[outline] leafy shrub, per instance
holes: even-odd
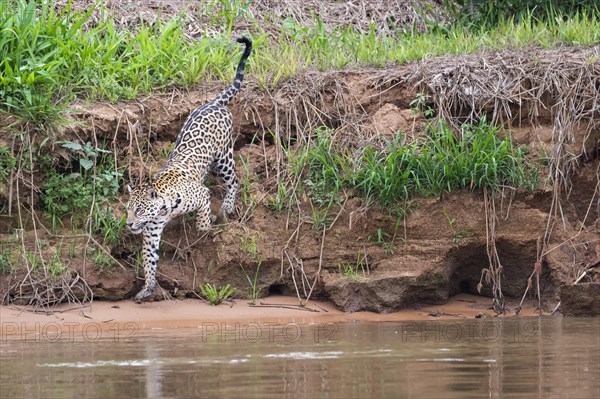
[[[96,175],[90,175],[82,173],[74,173],[62,174],[53,169],[48,172],[43,187],[41,198],[46,212],[52,217],[53,225],[68,213],[80,218],[87,216],[93,204],[95,204],[94,214],[102,211],[102,206],[111,200],[115,200],[120,185],[121,173],[113,170],[103,170],[99,169]],[[96,217],[97,221],[109,223],[117,229],[122,221],[114,221],[109,213],[110,222],[101,215]]]
[[[51,216],[59,219],[69,213],[76,214],[86,209],[90,209],[93,199],[93,186],[87,183],[81,174],[77,173],[72,173],[65,175],[59,173],[53,170],[48,173],[44,186],[44,190],[41,196],[45,209]]]

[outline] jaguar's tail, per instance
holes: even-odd
[[[236,74],[233,83],[224,90],[220,95],[216,97],[214,101],[223,106],[228,104],[238,92],[241,86],[244,76],[245,63],[248,57],[250,56],[252,48],[252,41],[244,36],[237,39],[237,43],[242,43],[245,45],[245,49],[237,67]]]

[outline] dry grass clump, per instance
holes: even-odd
[[[124,28],[134,28],[143,24],[152,25],[159,19],[166,20],[176,17],[182,17],[186,22],[186,29],[190,35],[202,34],[220,29],[246,30],[251,22],[272,33],[278,33],[280,29],[279,24],[286,19],[291,19],[304,26],[314,25],[317,19],[330,28],[337,26],[344,26],[368,32],[373,24],[382,32],[389,33],[408,31],[420,32],[425,30],[426,19],[444,22],[445,18],[441,1],[368,0],[336,1],[308,0],[299,1],[291,0],[216,0],[192,2],[187,0],[158,1],[137,0],[131,1],[113,0],[104,3],[107,13],[103,13],[100,6],[94,11],[88,24],[94,24],[109,16],[114,17],[117,26]],[[77,11],[90,10],[97,1],[85,0],[73,1],[72,8]],[[62,10],[68,4],[68,0],[60,0],[55,3],[55,9]],[[225,21],[226,24],[214,24],[217,19]]]

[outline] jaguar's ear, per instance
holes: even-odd
[[[128,183],[127,185],[127,191],[129,194],[133,191],[130,185]]]

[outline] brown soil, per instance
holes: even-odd
[[[315,284],[310,298],[330,300],[337,308],[349,312],[367,311],[385,313],[427,304],[441,305],[458,293],[476,294],[483,268],[489,267],[488,241],[483,193],[463,190],[435,198],[417,198],[407,203],[408,214],[400,222],[386,210],[366,206],[360,198],[349,195],[345,204],[334,210],[335,224],[324,233],[313,228],[307,201],[291,212],[276,212],[267,206],[285,169],[281,144],[304,143],[315,126],[326,125],[335,129],[338,142],[354,146],[376,143],[400,129],[410,140],[422,134],[423,118],[413,113],[410,104],[419,92],[432,96],[430,105],[439,115],[454,123],[487,114],[492,121],[504,122],[516,143],[528,146],[533,154],[555,154],[564,181],[547,179],[532,192],[506,191],[497,204],[496,245],[502,267],[502,291],[507,297],[518,299],[525,293],[537,260],[541,263],[540,288],[543,309],[551,310],[559,300],[559,286],[573,283],[584,269],[587,273],[584,281],[599,282],[600,246],[599,169],[600,136],[597,87],[600,77],[598,62],[590,66],[589,59],[599,56],[600,48],[514,51],[432,60],[381,69],[320,73],[312,71],[283,82],[267,94],[250,76],[233,106],[238,176],[251,179],[250,201],[239,200],[236,217],[214,227],[210,235],[198,236],[188,218],[172,221],[164,233],[158,279],[161,288],[154,299],[193,297],[202,283],[231,284],[241,296],[250,289],[244,270],[252,277],[259,267],[258,284],[263,296],[277,294],[305,298]],[[128,165],[126,178],[134,183],[154,173],[164,162],[158,151],[173,142],[187,114],[222,90],[223,83],[207,83],[185,94],[177,91],[117,104],[76,104],[72,117],[77,123],[64,126],[60,134],[68,138],[108,143],[120,165]],[[134,252],[140,247],[140,238],[126,234],[121,243],[108,249],[120,265],[99,269],[86,254],[85,247],[95,245],[86,237],[77,240],[78,254],[72,258],[61,291],[73,283],[80,291],[62,300],[100,299],[115,301],[130,298],[142,287],[142,277],[136,273]],[[38,280],[21,272],[0,276],[0,292],[5,302],[29,303]],[[32,235],[33,225],[28,225],[27,242],[46,239],[50,253],[62,241],[40,228],[44,221],[36,218],[37,236]],[[16,213],[2,218],[1,239],[8,241],[18,225]],[[358,259],[365,267],[354,280],[340,274],[340,264],[357,264]],[[35,204],[37,199],[30,189],[19,191],[18,204]],[[213,207],[217,210],[222,193],[219,179],[213,179]],[[373,239],[379,232],[398,239],[390,247]],[[552,81],[533,94],[531,86],[552,74]],[[61,297],[46,278],[46,293]],[[125,192],[114,210],[124,211]],[[480,294],[490,296],[490,284],[485,282]],[[502,76],[511,76],[510,85],[499,84]],[[564,105],[570,103],[575,111],[565,114]],[[144,304],[139,309],[173,305],[168,305]],[[545,243],[539,256],[538,242]],[[494,78],[480,81],[486,75]]]

